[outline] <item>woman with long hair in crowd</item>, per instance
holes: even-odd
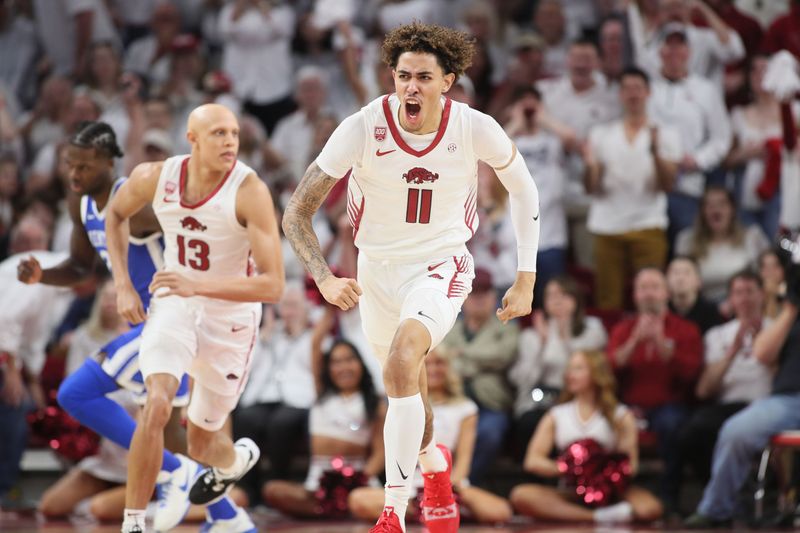
[[[383,424],[386,408],[376,392],[373,380],[357,348],[347,340],[337,338],[328,350],[323,352],[322,345],[335,320],[335,309],[328,305],[323,316],[315,326],[312,339],[312,364],[317,392],[317,400],[310,410],[309,425],[311,455],[308,474],[304,483],[276,480],[265,483],[262,493],[263,497],[271,506],[288,515],[296,517],[330,517],[347,512],[346,498],[339,500],[333,495],[332,484],[339,484],[350,488],[379,474],[384,467],[383,442]]]
[[[453,353],[440,345],[426,356],[426,374],[429,398],[434,416],[434,432],[436,440],[453,452],[453,465],[450,478],[461,507],[462,516],[465,520],[472,519],[480,523],[493,524],[506,522],[512,517],[512,511],[508,501],[481,488],[470,486],[469,477],[477,430],[478,406],[464,395],[462,382],[452,365]],[[350,493],[349,506],[353,515],[365,521],[375,521],[383,510],[383,490],[379,488],[360,488]],[[417,499],[422,498],[423,474],[417,468],[414,486],[418,489]],[[407,518],[418,518],[419,505],[408,505]]]
[[[598,318],[586,316],[583,294],[575,281],[565,274],[554,278],[545,285],[543,311],[537,311],[534,316],[533,327],[524,329],[520,335],[517,362],[509,369],[508,376],[517,391],[514,409],[515,418],[513,443],[515,452],[521,458],[533,433],[542,417],[558,398],[563,389],[565,372],[571,353],[582,350],[601,350],[605,348],[608,338],[602,322]]]
[[[771,139],[781,139],[782,132],[780,103],[774,95],[762,86],[769,58],[763,55],[757,55],[750,60],[748,82],[752,100],[748,105],[733,108],[731,112],[731,124],[734,136],[734,145],[725,162],[726,166],[733,169],[741,169],[741,179],[738,189],[738,203],[741,217],[749,223],[757,223],[768,237],[774,237],[778,232],[780,208],[780,195],[776,182],[771,186],[766,171]]]
[[[689,256],[696,260],[700,271],[703,296],[712,302],[721,306],[722,315],[729,316],[729,309],[724,304],[727,293],[727,281],[736,273],[742,270],[755,267],[760,253],[769,247],[769,242],[761,229],[756,225],[744,226],[738,221],[736,203],[733,194],[722,186],[710,185],[704,193],[694,226],[681,231],[676,238],[675,249],[676,254]]]
[[[618,452],[627,456],[631,475],[635,476],[638,466],[638,431],[633,413],[618,402],[614,392],[615,381],[604,352],[586,350],[576,352],[570,357],[565,376],[565,386],[559,403],[542,418],[529,445],[524,464],[525,471],[544,478],[560,478],[564,474],[556,461],[551,458],[551,451],[555,447],[561,454],[572,444],[589,438],[597,442],[605,452]],[[662,515],[662,505],[649,491],[631,485],[619,497],[619,502],[609,501],[594,510],[580,503],[576,489],[569,492],[553,486],[538,484],[523,484],[514,488],[511,494],[512,505],[518,513],[543,520],[597,522],[654,521]]]

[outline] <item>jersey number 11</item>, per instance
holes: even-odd
[[[426,224],[430,222],[431,209],[432,203],[432,190],[428,189],[409,188],[408,193],[406,215],[406,223],[417,223]]]

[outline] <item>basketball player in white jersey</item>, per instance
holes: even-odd
[[[359,304],[365,333],[377,353],[384,359],[384,380],[389,403],[384,429],[387,479],[384,512],[372,532],[402,532],[414,469],[419,458],[425,481],[422,516],[431,533],[457,531],[460,517],[450,483],[451,453],[433,441],[431,412],[426,400],[424,357],[450,330],[471,287],[474,265],[465,245],[477,228],[476,199],[478,159],[491,165],[510,194],[510,204],[518,245],[518,274],[496,314],[503,322],[531,313],[539,230],[538,192],[525,163],[501,127],[491,118],[443,96],[469,65],[474,48],[467,35],[444,27],[415,23],[392,30],[383,44],[383,59],[393,70],[396,93],[377,99],[341,123],[301,181],[284,214],[283,230],[327,301],[345,310]],[[348,175],[348,209],[359,251],[358,280],[334,277],[325,261],[311,223],[312,216],[338,179]]]
[[[198,107],[189,116],[187,137],[192,147],[191,154],[174,157],[162,162],[140,164],[114,197],[106,219],[108,249],[118,293],[118,309],[132,324],[146,320],[142,304],[130,281],[126,258],[129,218],[150,203],[162,227],[165,243],[164,270],[155,274],[150,287],[153,297],[142,336],[140,364],[148,392],[147,402],[131,443],[123,532],[145,531],[144,510],[151,496],[161,460],[163,426],[171,413],[171,402],[182,374],[188,372],[195,380],[188,412],[188,453],[199,462],[211,465],[196,481],[188,495],[192,503],[207,504],[217,500],[258,461],[259,450],[250,439],[240,439],[236,444],[221,430],[229,413],[234,409],[247,380],[263,302],[277,302],[283,290],[284,278],[278,230],[270,192],[253,170],[237,160],[239,127],[235,115],[223,106],[212,104]],[[252,523],[235,516],[226,531],[254,531]]]

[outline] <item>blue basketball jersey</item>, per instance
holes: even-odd
[[[159,232],[142,239],[130,237],[128,251],[128,267],[132,283],[141,298],[144,309],[148,308],[150,300],[150,293],[148,288],[154,274],[163,267],[163,257],[164,243],[162,234]],[[105,263],[110,272],[111,266],[106,243],[105,220],[105,209],[101,211],[97,209],[96,202],[88,195],[84,195],[81,200],[81,218],[86,232],[91,243]],[[125,177],[120,177],[113,185],[106,208],[116,192],[124,181]]]

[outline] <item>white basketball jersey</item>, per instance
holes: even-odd
[[[473,151],[470,113],[467,105],[443,98],[443,113],[439,129],[429,145],[419,150],[410,147],[401,136],[395,113],[399,106],[397,96],[389,95],[375,100],[363,108],[368,139],[360,166],[353,167],[348,186],[348,213],[354,229],[356,246],[370,258],[407,262],[415,262],[464,253],[466,243],[473,235],[478,226],[476,197],[477,191],[477,161]]]
[[[164,258],[165,270],[177,272],[194,279],[245,277],[251,273],[250,260],[250,246],[246,228],[239,223],[236,216],[236,196],[240,185],[253,170],[238,160],[215,190],[200,202],[190,206],[182,201],[182,193],[186,185],[189,155],[180,155],[168,159],[164,162],[153,201],[153,209],[162,227],[165,243]]]

